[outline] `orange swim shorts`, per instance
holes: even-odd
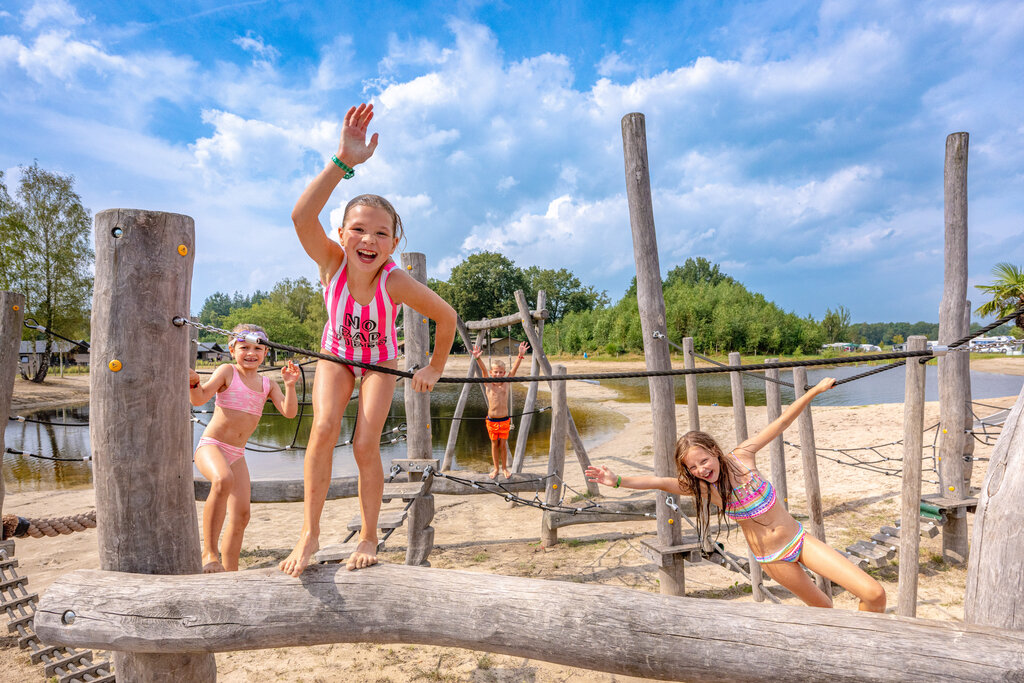
[[[486,420],[487,431],[489,436],[492,441],[503,439],[507,440],[510,432],[510,417],[496,419],[488,417]]]

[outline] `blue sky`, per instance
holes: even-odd
[[[1024,3],[1016,2],[570,2],[387,2],[369,3],[215,2],[15,0],[0,4],[0,166],[13,190],[19,165],[32,164],[72,175],[89,210],[123,207],[173,211],[194,217],[197,235],[193,309],[214,291],[268,289],[284,277],[316,277],[289,224],[293,201],[334,150],[343,113],[353,102],[373,101],[381,141],[376,156],[335,192],[323,220],[337,221],[347,197],[371,191],[392,199],[407,226],[406,250],[426,252],[430,276],[442,278],[470,252],[499,250],[521,266],[566,267],[617,301],[635,272],[625,195],[620,119],[630,111],[645,113],[662,270],[703,255],[786,310],[820,318],[828,307],[846,305],[855,321],[936,320],[942,287],[944,146],[947,133],[969,131],[969,284],[984,284],[997,261],[1024,262]]]

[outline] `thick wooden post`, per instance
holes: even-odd
[[[788,511],[788,488],[784,450],[784,438],[781,434],[769,443],[769,453],[771,480],[776,490],[777,498]],[[775,380],[766,382],[766,400],[767,420],[769,424],[781,416],[781,395],[778,382],[779,378],[779,370],[775,368],[764,371],[769,380]],[[766,359],[767,362],[777,362],[778,358]]]
[[[406,379],[404,387],[404,396],[407,426],[407,457],[415,459],[428,459],[432,457],[430,407],[430,392],[416,392],[412,390],[410,381]],[[406,363],[406,370],[412,371],[414,367],[423,368],[429,361],[429,319],[407,305],[403,305],[403,317]],[[423,284],[427,282],[425,254],[415,252],[408,252],[401,255],[402,265],[412,277]]]
[[[748,429],[745,405],[745,398],[741,373],[734,371],[729,373],[734,419],[735,441],[737,445],[748,439]],[[755,554],[748,547],[748,553],[752,591],[755,602],[763,602],[765,598],[763,590],[763,580],[762,567],[756,560]],[[741,364],[741,353],[731,351],[728,355],[728,365],[737,366]]]
[[[811,408],[809,404],[800,414],[798,420],[800,439],[800,447],[802,459],[809,518],[809,532],[821,541],[826,543],[816,452]],[[795,367],[793,371],[793,378],[795,397],[799,398],[806,393],[807,376],[805,367]],[[831,582],[825,577],[815,574],[816,585],[831,597]]]
[[[969,314],[967,307],[967,186],[968,134],[963,132],[949,135],[946,141],[944,184],[945,206],[944,292],[940,308],[939,344],[949,344],[967,334],[969,326],[963,325]],[[939,495],[960,500],[970,496],[964,485],[964,463],[965,443],[968,437],[963,426],[968,423],[970,394],[969,383],[969,356],[964,353],[953,353],[939,358],[938,365],[941,435],[938,455]],[[966,562],[969,557],[967,515],[949,515],[943,527],[943,556],[948,562]]]
[[[901,506],[900,556],[897,613],[902,616],[916,616],[916,607],[919,565],[921,483],[926,367],[914,358],[907,361],[904,413],[904,446]],[[921,351],[925,349],[927,340],[926,336],[910,336],[907,341],[907,351]]]
[[[545,505],[558,505],[564,493],[563,482],[565,459],[565,445],[568,428],[568,408],[565,381],[552,381],[551,386],[552,415],[547,475]],[[558,529],[542,523],[541,546],[548,547],[558,543]],[[555,365],[552,376],[563,376],[567,373],[565,366]]]
[[[973,533],[973,547],[969,557],[964,608],[966,622],[996,627],[1002,630],[1024,631],[1024,506],[1020,505],[1024,497],[1024,391],[1023,389],[1004,425],[993,451],[978,503]]]
[[[543,374],[551,376],[552,367],[543,350],[542,341],[536,329],[530,324],[523,325],[532,349],[533,356],[537,361]],[[570,412],[567,416],[568,424],[568,437],[580,466],[583,471],[590,465],[590,461],[574,421]],[[525,294],[522,290],[517,290],[514,294],[522,319],[528,323],[532,318],[526,301]],[[596,482],[587,481],[588,492],[592,495],[599,495],[599,487]],[[549,381],[549,387],[553,388],[554,382]]]
[[[637,293],[647,370],[667,370],[671,368],[670,351],[666,335],[667,328],[650,184],[644,114],[631,112],[621,119],[626,186],[637,276]],[[656,476],[678,476],[675,461],[676,428],[674,387],[672,377],[650,377],[649,382],[654,430],[654,467]],[[657,523],[659,543],[664,546],[679,545],[682,538],[678,514],[665,505],[666,492],[658,491],[657,496]],[[684,571],[681,557],[673,555],[673,561],[660,569],[661,593],[684,595]],[[656,338],[654,332],[662,333]]]
[[[90,436],[93,455],[100,565],[105,570],[147,574],[188,574],[201,572],[200,544],[192,478],[192,439],[187,391],[188,331],[171,323],[176,316],[188,316],[194,248],[194,222],[188,215],[112,208],[95,215],[95,280],[91,323]],[[114,652],[114,666],[121,681],[213,681],[217,677],[214,657],[207,654],[164,655]]]
[[[17,372],[22,328],[24,316],[25,298],[22,294],[6,291],[0,291],[0,417],[3,421],[3,427],[0,427],[0,460],[5,452],[4,434],[12,400],[13,387]],[[5,487],[2,476],[0,476],[0,514],[2,514],[5,495]]]
[[[441,466],[442,471],[450,470],[453,464],[458,435],[460,430],[467,400],[473,384],[466,383],[462,385],[451,423],[446,447]],[[480,374],[479,368],[476,362],[472,357],[472,346],[469,339],[469,333],[461,319],[457,317],[457,330],[464,344],[470,352],[470,362],[466,377],[473,378]],[[482,331],[477,334],[476,345],[481,342],[484,332]],[[484,399],[486,403],[486,393],[482,385],[477,385],[484,394]]]
[[[700,430],[699,409],[697,389],[697,380],[696,375],[688,374],[684,378],[688,420],[688,428],[691,432]],[[686,369],[695,369],[694,345],[692,337],[686,337],[682,339],[684,367]]]
[[[528,384],[523,410],[523,414],[520,420],[516,440],[515,451],[512,466],[512,471],[518,473],[522,471],[529,432],[532,426],[532,422],[534,417],[533,412],[536,407],[536,399],[539,382],[532,382]],[[530,376],[537,376],[540,366],[537,352],[532,352],[531,358]],[[543,311],[546,307],[546,293],[543,289],[537,293],[536,311]],[[543,341],[544,318],[536,322],[537,336]],[[533,324],[528,320],[523,320],[523,326]]]

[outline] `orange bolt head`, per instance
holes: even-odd
[[[552,487],[553,489],[557,489],[558,487],[558,485],[557,484],[553,484]]]
[[[18,305],[13,305],[12,309],[13,311],[17,311],[21,309],[20,308]]]
[[[185,244],[180,244],[177,249],[178,253],[182,256],[184,256],[188,254],[188,248]]]
[[[674,524],[674,520],[673,518],[669,518],[668,521],[669,525]]]
[[[112,359],[108,364],[109,369],[113,372],[118,372],[123,368],[122,362],[116,359]]]
[[[407,265],[406,268],[408,270],[412,270],[413,266],[410,264],[411,265]]]

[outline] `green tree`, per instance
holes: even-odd
[[[526,279],[522,271],[507,257],[495,252],[482,252],[470,256],[452,269],[448,282],[448,301],[466,322],[509,315],[517,310],[514,293],[518,289],[526,289]]]
[[[900,345],[904,343],[905,339],[903,335],[897,334],[892,335],[892,341],[893,345]]]
[[[850,326],[850,311],[840,304],[834,312],[831,308],[826,309],[826,314],[822,320],[821,326],[827,343],[834,343],[847,340],[848,329]]]
[[[74,178],[47,171],[35,164],[22,168],[16,198],[12,201],[5,188],[0,199],[0,252],[4,252],[0,288],[22,292],[26,298],[26,317],[34,318],[46,328],[71,338],[87,336],[92,288],[91,268],[94,257],[89,241],[92,219],[74,188]],[[54,338],[45,332],[46,343],[43,361],[31,381],[41,382],[45,379]]]
[[[526,290],[528,301],[535,302],[538,291],[544,290],[546,294],[546,306],[549,313],[548,322],[556,322],[569,313],[580,312],[608,305],[607,292],[600,292],[589,286],[584,286],[572,272],[564,268],[556,270],[532,266],[522,271],[528,283]]]
[[[666,287],[679,283],[691,285],[707,284],[713,286],[723,281],[735,283],[734,279],[722,273],[719,266],[702,257],[687,259],[682,266],[678,266],[669,271],[665,283]]]
[[[222,320],[223,327],[229,330],[239,324],[255,324],[263,328],[271,341],[291,346],[306,348],[313,348],[310,344],[319,344],[319,333],[313,334],[309,326],[305,325],[290,311],[282,305],[265,299],[245,308],[236,308]]]
[[[1010,315],[1024,305],[1024,269],[1012,264],[1004,262],[994,265],[992,272],[994,279],[990,285],[977,285],[976,288],[993,297],[977,308],[976,313],[984,316],[995,315],[999,317]],[[1014,320],[1016,327],[1024,328],[1024,312],[1020,312]]]

